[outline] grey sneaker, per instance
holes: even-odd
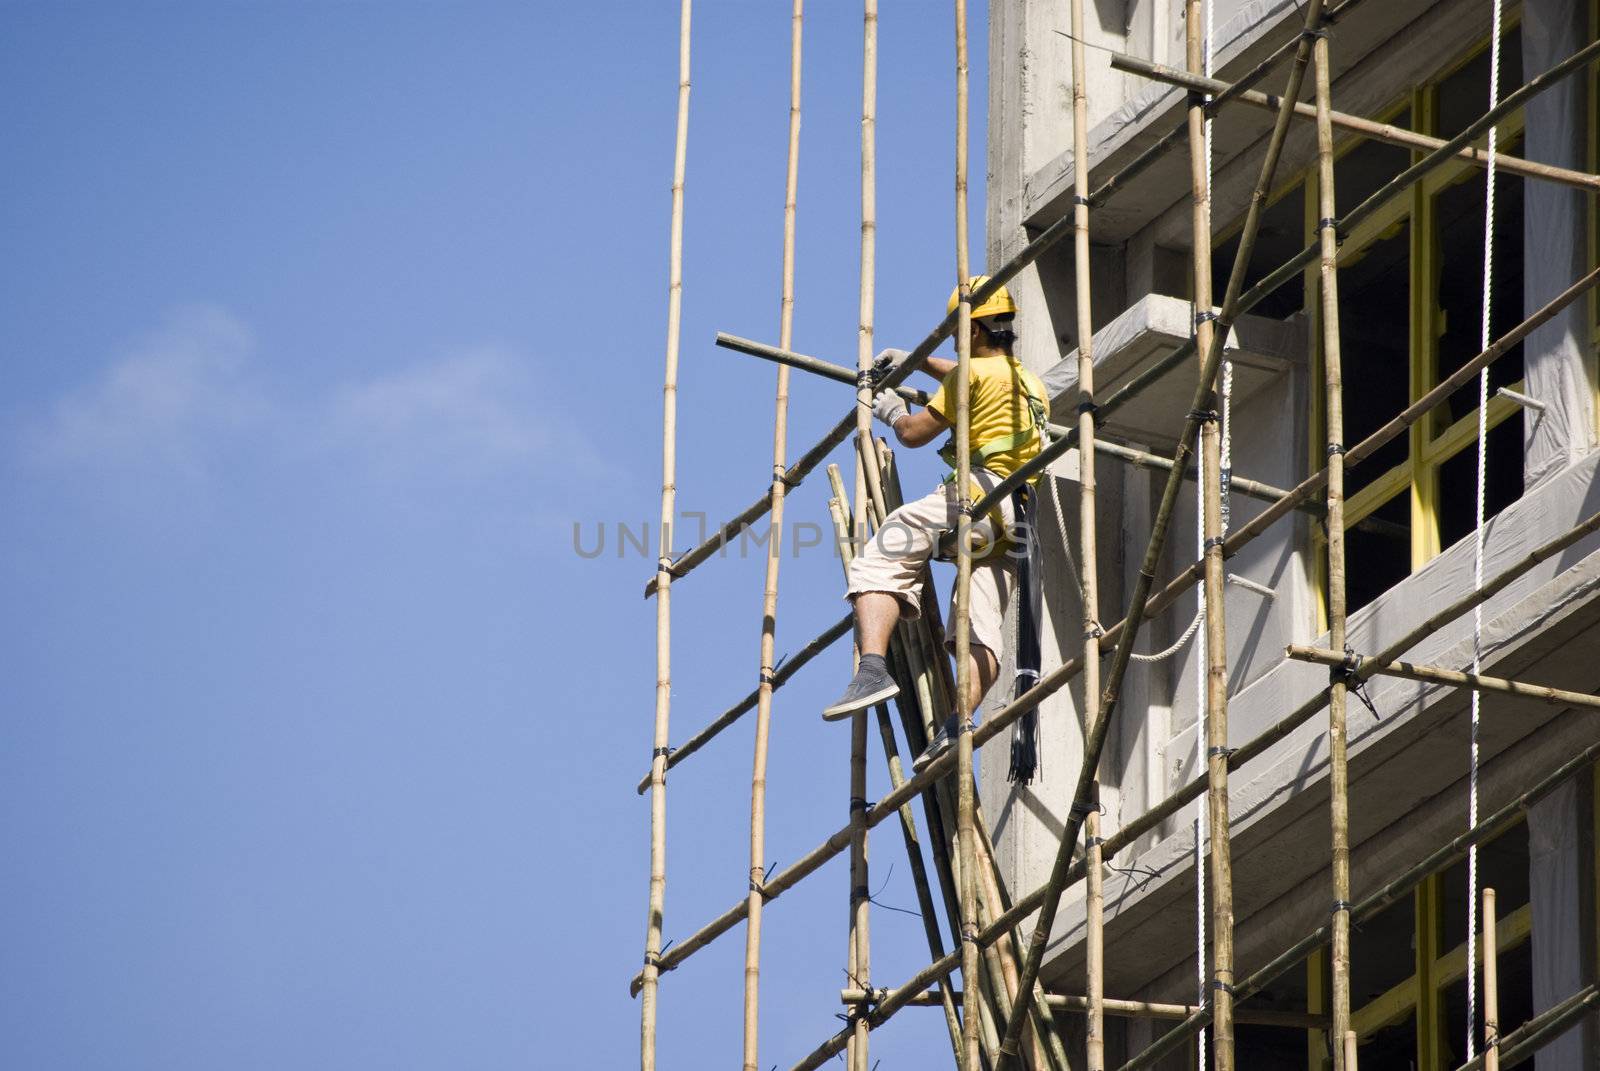
[[[950,750],[954,746],[953,721],[948,721],[940,729],[921,754],[915,757],[912,765],[914,773],[920,774],[937,759]]]
[[[898,686],[888,672],[884,658],[869,655],[862,658],[858,670],[840,699],[823,710],[822,717],[829,721],[841,720],[869,707],[898,695]]]

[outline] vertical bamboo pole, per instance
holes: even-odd
[[[1329,647],[1343,651],[1346,643],[1346,560],[1344,510],[1344,454],[1342,408],[1342,379],[1337,271],[1336,215],[1328,38],[1321,33],[1314,40],[1320,248],[1320,312],[1324,367],[1328,465],[1326,529],[1327,534]],[[1346,713],[1347,687],[1344,677],[1332,675],[1329,692],[1330,813],[1332,856],[1332,1025],[1334,1038],[1343,1038],[1350,1025],[1350,898]],[[1335,1046],[1335,1071],[1351,1071],[1344,1066],[1343,1045]]]
[[[864,374],[872,362],[875,293],[876,183],[875,138],[877,79],[877,0],[863,0],[863,71],[860,180],[860,274],[858,316],[858,372]],[[851,848],[850,957],[853,984],[870,990],[870,956],[867,839],[864,815],[866,804],[865,763],[868,711],[862,710],[852,716],[850,818],[857,824]],[[881,503],[882,495],[871,425],[871,391],[864,379],[858,384],[856,494],[853,515],[856,539],[865,539],[868,500]],[[850,1071],[868,1071],[869,1028],[864,1016],[855,1016],[848,1058]]]
[[[1496,921],[1496,894],[1494,888],[1485,888],[1482,893],[1483,909],[1483,976],[1484,998],[1484,1071],[1499,1071],[1501,1044],[1499,1026]],[[1468,963],[1469,972],[1476,969],[1476,964]]]
[[[1209,867],[1211,883],[1211,973],[1208,998],[1213,1008],[1212,1047],[1215,1071],[1234,1071],[1234,1050],[1232,1002],[1233,948],[1231,861],[1229,834],[1227,738],[1227,660],[1222,543],[1220,444],[1219,422],[1212,416],[1201,427],[1202,504],[1204,544],[1203,592],[1206,635],[1206,671],[1205,704]],[[1215,343],[1211,258],[1211,205],[1204,104],[1198,95],[1191,95],[1187,118],[1192,188],[1192,239],[1196,352],[1209,355]],[[1191,72],[1203,72],[1204,62],[1200,0],[1186,0],[1186,59]],[[1216,395],[1213,389],[1207,408],[1216,409]]]
[[[680,0],[679,75],[669,249],[669,301],[663,392],[662,487],[658,552],[656,653],[657,669],[651,773],[651,850],[646,942],[641,991],[641,1071],[655,1071],[658,982],[665,893],[666,837],[665,775],[668,752],[671,684],[670,571],[675,513],[677,375],[680,337],[682,282],[682,235],[690,78],[691,0]]]
[[[1078,409],[1080,493],[1079,526],[1083,641],[1082,720],[1087,735],[1100,716],[1097,523],[1092,298],[1088,208],[1087,102],[1084,39],[1083,0],[1073,0],[1070,5],[1074,160],[1074,263],[1078,349],[1079,403]],[[1098,776],[1091,789],[1094,808],[1085,818],[1086,868],[1086,1065],[1089,1071],[1104,1071],[1104,901]]]
[[[770,490],[771,537],[765,567],[757,710],[751,788],[749,882],[744,987],[743,1069],[749,1071],[758,1070],[760,953],[763,898],[766,778],[771,709],[777,602],[785,501],[786,439],[789,369],[779,366],[776,382],[772,480]],[[779,345],[787,350],[792,342],[794,291],[794,256],[800,119],[803,0],[794,0],[791,23],[791,67],[787,165],[784,203]]]
[[[953,612],[955,629],[956,695],[959,729],[957,745],[958,829],[961,867],[962,951],[962,988],[970,990],[978,984],[976,841],[974,825],[975,789],[973,778],[973,715],[969,620],[971,571],[970,359],[971,305],[968,222],[968,54],[966,0],[955,0],[956,78],[955,208],[956,214],[956,272],[958,283],[958,311],[956,334],[958,361],[955,432],[957,515],[957,585]],[[969,1015],[964,1022],[965,1051],[962,1071],[981,1071],[976,1023]]]
[[[1355,1031],[1346,1031],[1343,1037],[1343,1044],[1344,1066],[1347,1071],[1357,1071],[1357,1059],[1358,1039]]]

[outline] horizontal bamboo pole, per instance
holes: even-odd
[[[1068,213],[1042,231],[990,275],[989,281],[972,293],[972,301],[975,308],[1075,230],[1073,213]],[[682,578],[765,513],[770,501],[770,491],[764,489],[760,497],[724,524],[710,537],[673,560],[666,570],[675,578]],[[1100,184],[1089,196],[1091,207],[1100,207],[1183,140],[1186,126],[1182,123]],[[855,429],[854,411],[845,415],[810,449],[785,471],[784,483],[791,489],[797,486]],[[897,386],[914,372],[954,330],[957,313],[950,313],[920,342],[894,376],[882,383],[883,387]],[[1294,50],[1301,36],[1296,34],[1235,83],[1235,93],[1255,83]],[[1363,0],[1347,0],[1325,12],[1323,22],[1331,22],[1352,9]],[[1192,348],[1165,358],[1160,375],[1178,365],[1193,352]],[[1218,96],[1207,106],[1210,113],[1231,98],[1232,91]],[[645,589],[645,597],[654,595],[656,581],[652,579]]]
[[[1104,998],[1105,1013],[1127,1018],[1181,1019],[1199,1009],[1199,1005]],[[1330,1016],[1277,1009],[1257,1009],[1240,1013],[1237,1020],[1246,1024],[1306,1029],[1327,1028]],[[1051,1009],[1086,1013],[1089,1002],[1085,996],[1046,993],[1043,1000]],[[869,993],[861,988],[847,988],[840,991],[841,1004],[856,1005],[880,1002],[888,997],[890,990],[876,988]],[[926,990],[907,1000],[907,1007],[939,1007],[943,997],[937,990]],[[964,995],[959,991],[953,994],[956,1003],[961,1004]]]
[[[773,672],[772,688],[774,692],[815,657],[850,632],[853,625],[853,614],[847,613],[791,656],[782,661]],[[671,751],[665,766],[668,771],[701,748],[757,705],[759,694],[759,687],[725,710],[682,745]],[[647,774],[638,784],[636,790],[641,795],[647,791],[651,777]]]
[[[1531,1056],[1540,1048],[1574,1026],[1595,1008],[1600,1006],[1600,984],[1590,984],[1563,1001],[1532,1018],[1502,1039],[1500,1051],[1500,1067],[1509,1068]],[[1473,1059],[1460,1066],[1456,1071],[1482,1071],[1487,1053],[1481,1053]]]
[[[1469,847],[1493,838],[1523,816],[1529,808],[1600,758],[1600,741],[1577,754],[1506,805],[1416,863],[1377,890],[1355,903],[1350,912],[1354,926],[1371,920],[1414,889],[1426,877],[1464,858]],[[1236,1001],[1245,999],[1267,986],[1284,971],[1299,963],[1330,936],[1331,924],[1325,922],[1252,974],[1236,987]],[[1203,1007],[1122,1066],[1118,1071],[1133,1071],[1152,1066],[1157,1060],[1181,1046],[1209,1022],[1209,1007]]]
[[[1362,668],[1367,676],[1379,675],[1469,688],[1476,691],[1510,695],[1537,700],[1553,705],[1600,709],[1600,696],[1537,685],[1496,677],[1459,671],[1437,666],[1399,661],[1378,661],[1327,649],[1298,645],[1288,645],[1286,655],[1293,659],[1337,667]]]
[[[1370,139],[1410,149],[1433,151],[1443,146],[1445,141],[1400,127],[1332,110],[1329,117],[1332,125]],[[1156,63],[1129,54],[1111,53],[1110,64],[1113,68],[1179,87],[1207,93],[1220,93],[1229,83]],[[1530,161],[1496,151],[1495,162],[1497,168],[1525,177],[1543,179],[1593,192],[1600,189],[1600,175]],[[1233,99],[1263,109],[1276,110],[1282,101],[1277,95],[1252,90],[1235,93]],[[1455,156],[1481,167],[1487,167],[1489,156],[1486,151],[1467,145],[1456,151]],[[1309,103],[1297,102],[1292,113],[1302,119],[1315,121],[1316,108]]]

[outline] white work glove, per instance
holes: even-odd
[[[880,351],[875,358],[869,370],[870,381],[874,387],[883,382],[885,378],[909,356],[909,351],[899,349],[889,348]]]
[[[878,393],[874,398],[873,411],[875,417],[892,429],[898,420],[909,415],[909,410],[904,400],[893,390],[886,390]]]

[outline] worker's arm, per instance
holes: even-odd
[[[879,392],[874,401],[873,410],[878,420],[893,429],[900,443],[912,448],[925,445],[949,427],[948,421],[932,409],[925,409],[912,413],[902,399],[892,389]]]
[[[950,424],[936,412],[930,409],[923,409],[915,412],[909,412],[894,423],[893,428],[897,438],[902,445],[913,448],[922,446],[930,442],[949,429]]]
[[[921,370],[936,379],[942,380],[957,369],[959,363],[953,359],[930,356],[925,360]]]

